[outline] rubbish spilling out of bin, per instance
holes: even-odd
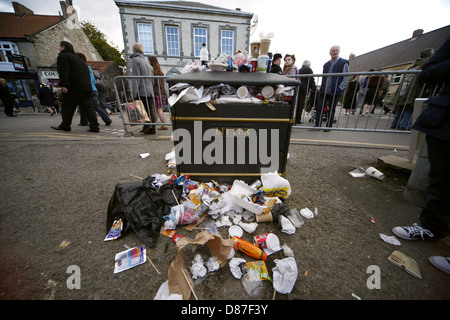
[[[123,182],[117,184],[108,204],[105,242],[120,241],[129,231],[134,231],[144,245],[121,252],[115,256],[114,273],[125,271],[146,262],[146,248],[154,247],[160,236],[171,238],[178,252],[170,266],[167,275],[169,281],[161,288],[157,297],[180,297],[190,300],[191,296],[199,297],[195,292],[195,285],[214,274],[228,263],[231,277],[241,282],[250,297],[258,297],[265,283],[273,283],[273,289],[282,294],[290,293],[296,281],[297,271],[294,253],[286,244],[281,245],[278,232],[258,232],[258,225],[263,224],[274,223],[280,233],[292,234],[305,223],[302,217],[305,210],[314,216],[310,209],[289,208],[284,201],[291,195],[291,188],[288,180],[274,172],[261,175],[260,179],[251,184],[236,179],[232,184],[220,183],[214,180],[207,182],[197,182],[187,175],[155,174],[137,182]],[[218,228],[225,228],[228,238],[222,236]],[[270,259],[271,265],[277,264],[271,271],[265,263]],[[165,160],[172,161],[169,153]],[[278,252],[275,259],[269,257]],[[279,259],[284,253],[285,259]]]

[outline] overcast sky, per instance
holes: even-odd
[[[274,33],[270,51],[275,52],[295,54],[297,66],[301,66],[303,59],[311,60],[314,73],[321,73],[323,64],[329,59],[329,48],[336,44],[341,45],[341,57],[348,58],[351,53],[358,55],[410,38],[414,30],[421,29],[426,33],[450,24],[450,0],[379,0],[375,1],[355,0],[321,0],[309,1],[275,0],[199,0],[199,2],[229,9],[241,8],[242,11],[257,14],[259,23],[250,40],[258,39],[259,33]],[[108,38],[111,43],[123,50],[123,39],[118,8],[112,0],[73,0],[74,6],[78,9],[80,20],[89,21],[98,27]],[[60,10],[59,0],[15,0],[39,14],[57,15]],[[0,0],[0,12],[13,12],[11,0]]]

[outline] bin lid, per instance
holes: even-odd
[[[203,72],[191,72],[170,77],[166,79],[167,84],[186,83],[193,85],[215,85],[219,84],[240,85],[258,86],[273,85],[296,86],[300,86],[300,81],[293,78],[272,73],[244,72],[217,72],[205,71]]]

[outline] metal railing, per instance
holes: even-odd
[[[116,76],[113,82],[116,99],[115,108],[120,110],[121,116],[126,134],[133,134],[132,127],[143,126],[142,130],[154,128],[158,125],[165,126],[171,126],[171,123],[165,120],[164,111],[171,111],[167,101],[169,90],[164,80],[168,78],[167,76]],[[140,86],[140,82],[145,82],[145,85]],[[139,90],[139,87],[143,87],[143,90]]]
[[[399,71],[334,73],[322,74],[301,74],[288,76],[298,79],[302,82],[295,117],[294,129],[302,129],[319,130],[323,129],[336,130],[375,132],[404,133],[409,134],[411,126],[415,119],[414,103],[410,104],[408,101],[421,97],[429,97],[436,94],[438,88],[429,88],[419,83],[421,70],[401,70]],[[320,90],[320,86],[329,79],[338,77],[344,78],[341,83],[345,83],[344,87],[338,90],[330,86],[328,102]],[[413,85],[418,85],[418,90],[414,91],[405,89]],[[342,95],[334,95],[336,91],[342,92]]]
[[[401,89],[418,82],[421,71],[388,71],[384,72],[361,72],[314,74],[301,74],[289,76],[300,80],[303,86],[299,91],[298,101],[294,114],[294,122],[293,129],[303,129],[318,130],[322,129],[373,132],[385,132],[409,134],[411,125],[419,113],[413,111],[413,106],[407,105],[410,95],[418,95],[414,98],[433,96],[437,92],[437,88],[428,88],[424,85],[419,86],[419,94],[406,90],[406,97],[402,96],[405,91]],[[159,125],[171,126],[171,122],[160,118],[161,113],[156,106],[154,96],[164,96],[168,98],[170,94],[169,89],[164,80],[168,78],[167,76],[119,76],[114,78],[114,88],[116,96],[116,109],[120,110],[125,132],[131,134],[135,131],[130,128],[137,126],[152,127]],[[338,96],[331,94],[328,105],[321,95],[320,87],[329,80],[341,76],[346,86],[340,89],[342,94]],[[137,84],[141,81],[148,81],[152,84],[157,83],[152,94],[149,89],[139,92]],[[166,102],[162,109],[170,113],[170,105]],[[337,88],[331,88],[333,93]]]

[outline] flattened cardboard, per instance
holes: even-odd
[[[178,252],[175,258],[170,265],[168,273],[169,289],[170,294],[181,294],[184,300],[189,300],[191,296],[191,291],[186,279],[183,275],[183,270],[186,275],[190,275],[184,264],[184,254],[183,249],[188,245],[205,245],[210,251],[210,253],[216,257],[220,267],[226,265],[228,257],[234,244],[233,239],[223,239],[219,234],[212,234],[207,231],[204,231],[197,234],[195,239],[191,242],[187,237],[182,238],[177,241]],[[191,277],[187,277],[191,287],[195,287]]]

